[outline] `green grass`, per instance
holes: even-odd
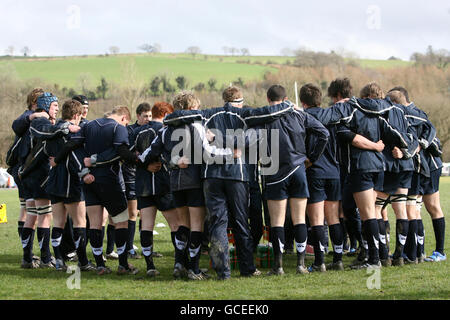
[[[251,64],[242,64],[234,62],[239,58],[226,57],[222,59],[218,56],[208,56],[208,59],[204,59],[204,55],[198,55],[194,60],[192,56],[185,54],[158,54],[154,55],[142,54],[133,54],[133,55],[70,57],[51,58],[9,59],[0,60],[0,65],[9,63],[14,66],[20,79],[40,78],[51,84],[57,83],[60,88],[67,87],[76,88],[81,74],[89,75],[92,87],[99,85],[101,77],[105,77],[107,81],[121,84],[124,80],[124,66],[128,61],[133,60],[136,66],[138,77],[149,83],[151,78],[158,75],[167,74],[175,84],[175,77],[182,75],[188,79],[191,87],[200,82],[206,83],[210,78],[216,78],[218,89],[223,84],[228,84],[240,77],[245,81],[261,79],[267,71],[276,72],[276,68],[263,65]]]
[[[356,61],[361,65],[361,67],[376,69],[377,68],[386,68],[405,67],[413,65],[414,62],[410,61],[396,60],[382,60],[364,59],[360,59]]]
[[[357,271],[349,270],[341,272],[330,271],[323,274],[312,274],[300,276],[295,274],[295,255],[287,255],[284,262],[286,275],[281,277],[240,278],[237,271],[232,271],[232,278],[228,281],[216,281],[214,272],[210,271],[214,276],[211,280],[200,282],[175,281],[172,277],[173,257],[173,249],[168,228],[156,228],[159,234],[155,236],[155,249],[164,254],[163,258],[155,258],[155,264],[162,274],[155,279],[144,278],[145,263],[143,259],[131,261],[141,270],[137,276],[118,276],[114,273],[100,278],[93,273],[81,273],[81,289],[69,290],[66,284],[69,274],[44,269],[26,270],[19,268],[22,252],[17,233],[18,203],[16,190],[0,190],[0,203],[7,203],[8,223],[0,224],[0,298],[5,299],[149,299],[153,300],[180,299],[196,300],[201,299],[236,299],[241,300],[264,299],[444,299],[450,299],[450,265],[448,261],[439,263],[426,263],[414,266],[383,268],[381,272],[381,288],[369,290],[365,284],[369,276],[364,270]],[[422,214],[426,231],[426,253],[430,254],[434,247],[434,234],[429,216],[423,208]],[[450,210],[450,200],[447,196],[450,191],[450,177],[442,177],[441,182],[441,203],[445,213]],[[209,267],[209,262],[207,256],[201,256],[201,267]],[[118,265],[117,261],[108,261],[107,265],[115,270]],[[447,232],[446,249],[450,248],[450,238]],[[344,264],[348,265],[353,258],[344,257]],[[391,224],[395,226],[395,218],[390,211]],[[134,243],[140,247],[138,232]],[[159,213],[156,222],[165,222]],[[446,216],[447,231],[450,225],[449,216]],[[39,249],[35,240],[34,252],[38,253]],[[308,265],[312,262],[313,257],[308,257]],[[326,256],[327,262],[331,261],[331,256]],[[93,258],[88,246],[89,258]],[[260,269],[265,273],[268,269]]]
[[[184,53],[160,53],[158,54],[125,54],[104,56],[100,55],[60,57],[32,57],[28,58],[20,57],[4,57],[0,59],[0,66],[10,64],[16,69],[19,78],[24,80],[35,78],[41,79],[50,84],[58,84],[60,88],[80,88],[79,78],[82,77],[90,79],[88,86],[92,89],[100,84],[100,80],[103,76],[107,81],[122,84],[125,80],[124,71],[124,65],[131,60],[135,62],[137,71],[137,77],[149,83],[150,79],[158,75],[167,74],[174,85],[176,76],[184,75],[188,80],[190,88],[201,82],[205,83],[212,78],[216,79],[218,88],[236,80],[240,77],[245,81],[261,80],[266,72],[278,72],[276,65],[283,65],[288,61],[293,64],[295,57],[275,56],[254,56],[206,55],[202,54],[194,56]],[[412,65],[411,61],[357,59],[356,62],[364,68],[390,68]]]

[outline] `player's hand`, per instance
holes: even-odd
[[[92,167],[92,165],[91,158],[87,157],[85,158],[84,159],[84,165],[87,167]]]
[[[392,154],[395,159],[400,159],[404,157],[403,153],[398,147],[394,147],[393,151],[392,149]]]
[[[49,160],[51,167],[55,167],[57,165],[55,161],[54,162],[55,157],[49,157]]]
[[[242,153],[241,149],[234,149],[233,152],[233,157],[236,158],[241,158],[242,154]]]
[[[207,129],[206,132],[206,137],[208,141],[209,142],[213,142],[215,137],[214,133],[209,129]]]
[[[90,184],[94,182],[95,181],[95,177],[91,174],[88,174],[84,176],[83,179],[84,183],[86,184]]]
[[[307,158],[304,163],[305,164],[305,168],[308,168],[312,166],[312,162]]]
[[[415,151],[415,154],[417,154],[421,151],[421,147],[419,144]]]
[[[160,171],[162,165],[161,162],[155,162],[150,164],[149,164],[147,168],[148,171],[155,173],[159,171]]]
[[[68,128],[71,133],[77,133],[81,128],[79,126],[75,125],[69,125]]]
[[[178,160],[177,166],[178,164],[178,167],[183,169],[187,168],[190,163],[189,159],[184,156],[182,157]]]
[[[376,151],[381,152],[383,151],[385,146],[382,140],[380,140],[376,143],[377,147],[376,145]]]

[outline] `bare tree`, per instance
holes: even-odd
[[[8,47],[5,51],[6,55],[13,56],[14,54],[14,50],[15,50],[14,46],[8,46]]]
[[[161,52],[161,45],[157,43],[152,44],[154,45],[148,44],[144,44],[139,47],[139,49],[144,51],[148,53],[157,53]]]
[[[201,53],[201,49],[197,46],[191,46],[186,49],[186,53],[190,54],[195,58],[196,55]]]
[[[121,72],[123,81],[123,85],[119,88],[119,96],[126,106],[127,105],[130,110],[134,110],[137,106],[139,102],[143,100],[145,95],[145,82],[140,76],[134,59],[130,59],[121,64]]]
[[[118,46],[111,46],[110,45],[109,50],[111,53],[111,54],[115,55],[119,53],[120,49]]]
[[[243,57],[244,56],[249,56],[250,54],[249,49],[247,48],[241,48],[240,51]]]
[[[450,52],[444,49],[434,50],[432,46],[428,46],[425,54],[414,52],[411,56],[411,60],[416,61],[417,64],[430,65],[435,65],[439,68],[444,69],[450,62]]]
[[[29,47],[27,46],[26,46],[22,48],[21,51],[26,58],[27,55],[28,57],[31,51]]]

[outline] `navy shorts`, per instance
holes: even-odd
[[[48,170],[35,170],[28,174],[22,181],[23,191],[22,196],[23,194],[25,200],[32,199],[49,199],[49,195],[46,191],[46,185],[48,178]]]
[[[25,188],[24,188],[21,180],[18,176],[18,173],[19,165],[15,165],[17,166],[11,168],[8,172],[10,173],[13,178],[18,190],[19,198],[22,199],[32,198],[31,195],[27,195]]]
[[[420,178],[421,192],[420,194],[425,195],[430,195],[435,193],[439,191],[439,183],[442,170],[442,168],[439,169],[435,170],[434,170],[430,172],[430,177],[428,178],[423,176]]]
[[[412,179],[413,175],[413,171],[403,171],[405,172],[400,172],[396,173],[392,172],[385,172],[384,175],[383,189],[382,191],[387,194],[395,194],[396,190],[400,188],[404,188],[409,189],[411,186]]]
[[[309,196],[308,186],[304,164],[298,167],[298,168],[283,179],[279,181],[269,183],[265,183],[265,188],[264,193],[267,200],[282,200],[290,198],[308,198]]]
[[[173,197],[171,193],[167,193],[163,195],[154,195],[143,197],[138,196],[137,199],[138,206],[138,210],[139,210],[150,207],[155,207],[161,212],[170,210],[175,209],[175,205],[173,199]]]
[[[80,197],[68,197],[68,198],[49,195],[50,196],[51,204],[56,204],[62,202],[65,204],[69,204],[78,202],[85,201],[84,196]]]
[[[375,190],[382,190],[384,177],[384,172],[360,172],[356,171],[352,172],[348,175],[348,182],[352,193],[360,192],[368,190],[373,188]]]
[[[185,207],[185,206],[190,207],[204,207],[205,205],[205,200],[202,188],[197,188],[195,189],[190,189],[186,190],[174,191],[173,192],[172,191],[174,204],[176,208]]]
[[[421,187],[421,179],[425,178],[425,177],[418,173],[414,172],[413,173],[411,181],[411,185],[408,191],[408,195],[420,195],[422,194]]]
[[[127,209],[128,205],[126,197],[119,180],[117,176],[112,176],[110,177],[101,177],[100,179],[96,179],[92,184],[84,184],[83,187],[84,194],[85,196],[86,206],[91,206],[100,205],[107,209],[108,213],[113,217],[121,213]]]
[[[126,197],[128,201],[132,200],[136,200],[137,198],[135,188],[135,183],[125,183],[125,189]]]
[[[310,197],[309,195],[308,203],[315,203],[320,202],[325,200],[330,201],[341,201],[341,192],[340,179],[324,179],[316,178],[310,177],[312,178],[308,178],[308,185],[309,191]]]

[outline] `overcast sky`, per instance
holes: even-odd
[[[204,54],[223,54],[222,47],[248,48],[251,55],[279,55],[282,48],[288,47],[295,49],[303,46],[316,51],[326,51],[343,49],[357,53],[362,58],[385,59],[393,55],[408,61],[412,52],[425,52],[427,46],[431,45],[436,49],[444,48],[450,51],[450,0],[411,1],[375,0],[361,0],[357,1],[341,0],[330,1],[268,0],[120,0],[56,0],[52,1],[0,0],[0,56],[8,46],[14,46],[16,56],[25,45],[31,49],[31,55],[66,55],[99,54],[107,52],[110,46],[118,46],[121,53],[142,52],[137,48],[144,43],[160,43],[163,52],[184,52],[188,46],[199,46]]]

